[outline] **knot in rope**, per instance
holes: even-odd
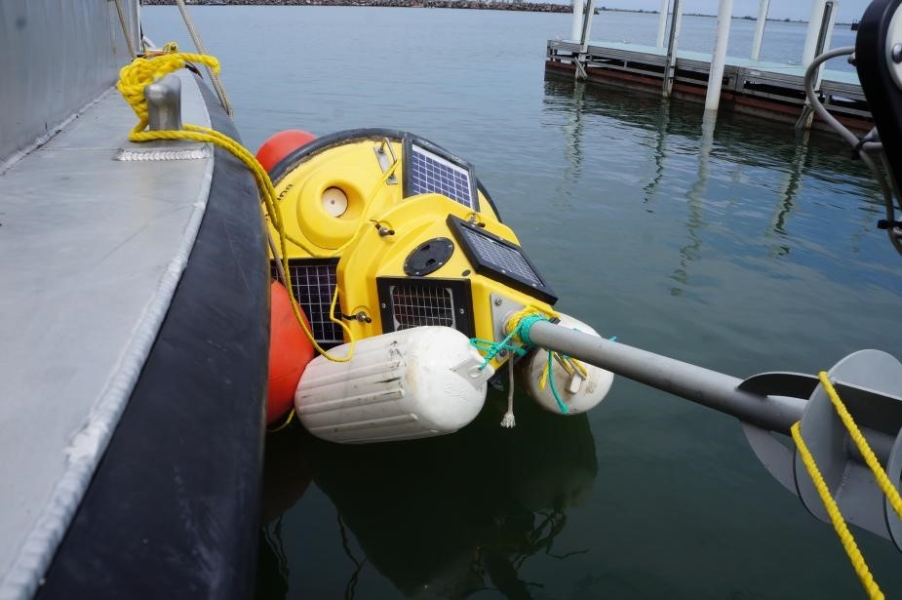
[[[483,371],[487,365],[502,351],[509,351],[520,356],[526,355],[526,348],[509,343],[513,337],[515,332],[511,332],[500,342],[496,343],[491,341],[478,338],[470,338],[470,344],[478,350],[485,353],[483,363],[477,368]]]
[[[184,68],[188,62],[203,64],[211,68],[217,74],[221,68],[219,62],[215,57],[203,54],[170,52],[146,58],[137,58],[120,70],[117,89],[138,117],[139,122],[133,129],[129,137],[134,141],[133,136],[144,131],[148,123],[148,107],[144,92],[145,87],[168,74]]]
[[[519,339],[525,344],[532,347],[534,345],[529,334],[531,328],[535,323],[544,321],[549,322],[550,320],[542,314],[530,314],[524,316],[517,321],[514,332]]]
[[[502,350],[508,350],[520,356],[526,355],[527,351],[535,346],[530,337],[529,333],[532,326],[536,323],[542,321],[551,322],[547,312],[533,306],[527,306],[519,311],[509,318],[506,324],[507,335],[501,342],[495,343],[489,340],[484,340],[475,338],[471,339],[471,344],[479,350],[485,352],[483,364],[478,369],[483,370]],[[547,358],[539,382],[539,387],[544,390],[548,385],[561,413],[565,414],[569,413],[569,408],[561,397],[555,384],[553,370],[553,362],[558,361],[568,373],[579,371],[584,378],[588,376],[584,367],[578,362],[569,357],[552,350],[546,350]],[[509,405],[510,420],[507,415],[501,425],[508,427],[513,425],[512,412]],[[512,344],[511,340],[518,340],[520,345]],[[550,312],[551,317],[559,317],[556,313]]]

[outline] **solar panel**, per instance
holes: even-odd
[[[483,261],[496,267],[501,273],[513,275],[534,286],[541,286],[545,284],[525,258],[520,249],[512,248],[480,234],[474,230],[462,229],[463,233],[475,251],[479,254]]]
[[[465,164],[459,164],[414,142],[410,142],[405,154],[405,196],[427,193],[439,193],[473,210],[477,210],[477,197],[472,173]]]
[[[449,214],[448,223],[465,253],[477,272],[493,278],[533,296],[553,303],[558,299],[520,247],[502,238]]]

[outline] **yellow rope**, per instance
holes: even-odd
[[[304,319],[293,293],[287,255],[287,240],[291,241],[307,251],[303,245],[286,234],[275,190],[267,172],[250,152],[231,138],[209,128],[185,124],[185,130],[175,131],[145,131],[149,118],[147,103],[144,94],[144,88],[157,79],[185,67],[188,62],[199,63],[207,66],[216,74],[220,70],[219,61],[212,56],[201,54],[169,52],[149,58],[139,58],[122,68],[117,88],[140,120],[128,135],[132,142],[185,139],[218,145],[231,153],[243,162],[252,173],[261,192],[262,198],[268,217],[279,236],[281,259],[292,309],[305,334],[317,351],[329,360],[337,362],[347,362],[354,356],[355,342],[352,332],[344,322],[334,317],[334,308],[337,297],[337,289],[330,310],[330,320],[340,326],[351,340],[347,355],[340,357],[331,355],[319,346]]]
[[[531,305],[527,305],[509,318],[506,324],[506,333],[518,331],[521,323],[526,317],[540,316],[548,319],[555,318],[561,318],[559,314],[552,310],[547,310]],[[570,357],[565,357],[554,351],[550,351],[552,355],[557,357],[565,370],[570,374],[572,374],[570,369],[568,369],[567,364],[572,368],[578,371],[584,379],[588,379],[588,372],[584,365],[579,361]],[[539,385],[539,389],[543,390],[546,388],[551,372],[552,367],[550,361],[546,361],[545,365],[540,376]],[[517,338],[521,343],[525,343],[518,335]]]
[[[288,414],[284,421],[284,422],[273,428],[267,428],[267,433],[276,433],[281,431],[288,427],[292,422],[296,414],[294,409],[291,409]]]
[[[835,501],[831,495],[828,487],[801,435],[800,422],[796,422],[791,428],[792,437],[796,444],[803,462],[823,503],[838,536],[858,576],[871,599],[882,599],[885,597],[871,574],[859,549]]]
[[[796,422],[790,430],[804,464],[826,509],[831,521],[858,576],[871,598],[881,599],[885,597],[870,572],[860,551],[857,546],[827,485],[801,435],[800,423]],[[838,415],[858,448],[866,463],[873,473],[880,488],[889,500],[891,505],[897,514],[902,518],[902,501],[898,491],[888,477],[833,386],[826,372],[820,371],[819,379],[836,410]]]
[[[518,331],[521,322],[526,318],[538,315],[547,319],[560,318],[559,314],[552,310],[545,310],[534,305],[527,305],[512,315],[508,320],[506,324],[506,334],[510,334],[511,332]]]
[[[890,480],[848,411],[830,381],[826,372],[822,371],[818,374],[820,381],[828,395],[842,421],[859,450],[866,463],[873,473],[880,488],[889,500],[891,505],[899,517],[902,518],[902,500],[896,488]]]

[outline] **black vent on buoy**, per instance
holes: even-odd
[[[454,251],[454,244],[449,238],[439,237],[427,241],[421,244],[408,255],[403,266],[405,274],[412,276],[422,276],[427,275],[437,270],[447,263]]]
[[[306,315],[311,327],[311,332],[319,345],[332,346],[344,343],[343,332],[340,326],[329,319],[329,311],[337,283],[337,270],[338,258],[334,259],[289,259],[289,266],[292,289],[295,298]],[[271,263],[271,272],[273,279],[277,278],[276,266]],[[340,307],[340,302],[336,302],[336,308]],[[340,314],[335,317],[341,319]]]
[[[377,283],[382,323],[382,332],[387,333],[422,326],[441,326],[450,327],[459,331],[468,337],[473,337],[475,329],[473,320],[472,297],[469,279],[453,280],[413,277],[379,277]]]

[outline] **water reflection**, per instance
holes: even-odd
[[[705,227],[704,214],[705,195],[707,191],[710,173],[709,161],[714,143],[714,134],[717,120],[717,116],[709,113],[704,115],[701,128],[701,135],[698,147],[698,158],[697,177],[686,195],[689,208],[686,227],[690,240],[679,249],[680,263],[671,276],[672,280],[679,284],[671,287],[670,293],[676,297],[682,294],[688,281],[689,273],[689,264],[700,257],[702,245],[701,230]]]
[[[778,241],[787,236],[787,222],[795,206],[801,190],[801,184],[806,163],[809,152],[810,130],[806,130],[798,134],[793,154],[778,192],[778,200],[766,236],[778,240],[773,248],[772,254],[776,257],[787,256],[790,252],[789,246]]]
[[[664,168],[666,157],[666,145],[671,120],[670,115],[670,108],[671,106],[669,102],[660,102],[659,119],[655,141],[654,151],[652,156],[655,166],[654,171],[654,175],[649,183],[642,188],[645,193],[644,201],[647,203],[658,194],[659,188],[664,176]]]
[[[578,122],[580,127],[561,126],[568,146],[578,149],[578,160],[565,167],[576,178],[568,184],[575,189],[591,180],[593,187],[631,178],[641,182],[641,199],[648,213],[658,213],[672,223],[683,223],[688,240],[678,247],[678,263],[671,271],[672,293],[679,296],[687,286],[691,262],[698,260],[706,248],[719,252],[728,249],[740,253],[738,240],[761,246],[772,259],[783,258],[802,245],[811,250],[824,243],[828,252],[846,243],[854,253],[868,234],[874,235],[873,182],[849,157],[849,151],[836,137],[824,132],[805,132],[797,136],[791,127],[723,110],[716,119],[706,118],[700,103],[662,101],[659,95],[601,84],[585,86],[547,74],[543,110],[550,115],[566,115],[567,123]],[[843,231],[846,237],[827,242],[815,213],[825,208],[855,211],[832,216],[837,220],[833,233],[840,231],[839,220],[856,224],[853,231]],[[791,224],[793,213],[803,214]],[[720,234],[723,229],[735,235]]]
[[[300,448],[297,428],[267,435],[264,468],[264,491],[261,516],[263,525],[260,536],[258,559],[257,597],[273,599],[286,597],[288,591],[289,561],[282,544],[282,515],[299,501],[312,481],[312,474],[307,463],[306,455]]]
[[[573,102],[575,109],[571,112],[563,130],[567,143],[564,149],[566,165],[561,183],[557,190],[559,197],[569,197],[574,184],[581,176],[583,124],[582,119],[583,112],[582,106],[586,92],[586,84],[582,82],[573,82]]]
[[[414,442],[348,447],[319,441],[299,428],[280,435],[286,442],[282,448],[267,446],[267,461],[279,454],[303,456],[316,484],[337,508],[342,545],[353,566],[346,587],[346,597],[352,596],[360,571],[373,567],[404,594],[449,597],[466,596],[492,588],[511,598],[529,598],[543,583],[523,580],[519,572],[526,561],[539,553],[560,561],[587,549],[555,547],[555,539],[567,525],[567,510],[587,500],[597,473],[595,445],[586,414],[566,419],[543,411],[525,396],[517,399],[517,427],[508,431],[498,426],[505,408],[500,392],[492,391],[484,410],[474,423],[452,436]],[[280,555],[279,521],[267,525],[267,543],[260,561],[262,578],[276,579],[264,585],[266,597],[283,597],[288,583],[277,564],[286,564]],[[266,503],[270,504],[271,489],[282,490],[278,478],[291,476],[291,467],[266,473]],[[353,535],[364,556],[353,553],[347,539]],[[294,489],[302,493],[304,485]]]

